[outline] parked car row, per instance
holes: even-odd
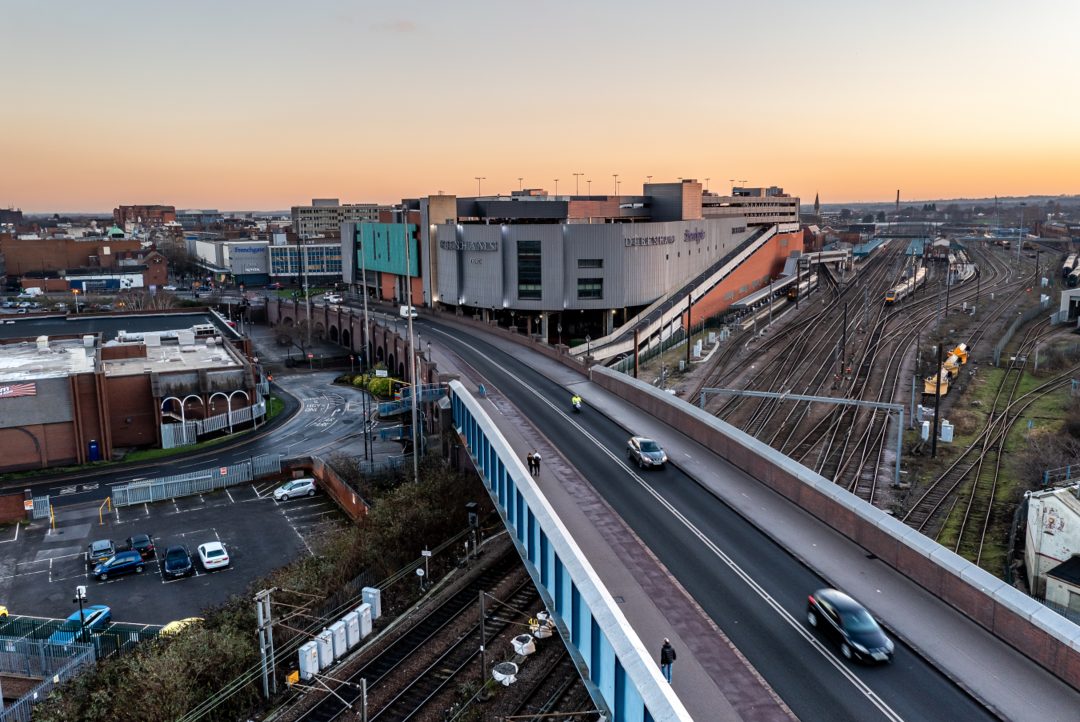
[[[145,569],[147,561],[156,558],[156,550],[152,534],[136,534],[126,540],[123,546],[117,547],[112,540],[97,540],[90,543],[85,554],[86,563],[93,576],[100,581],[130,573],[141,574]],[[165,579],[175,579],[193,575],[196,571],[191,553],[182,544],[167,547],[160,569]],[[204,571],[228,567],[230,560],[224,545],[216,540],[199,545],[198,555]]]

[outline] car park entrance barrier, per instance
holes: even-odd
[[[269,454],[248,459],[236,464],[155,479],[137,480],[112,486],[111,496],[113,507],[122,507],[209,492],[254,480],[259,476],[279,474],[281,470],[280,456]]]

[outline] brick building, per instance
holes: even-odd
[[[8,234],[0,234],[0,252],[5,258],[7,276],[18,277],[31,272],[48,273],[70,268],[94,268],[109,269],[117,267],[120,259],[142,251],[141,242],[133,239],[99,237],[95,238],[21,238]]]
[[[176,421],[189,423],[254,407],[265,408],[245,342],[226,325],[205,314],[159,313],[87,320],[97,332],[79,336],[73,322],[60,319],[34,319],[3,327],[5,335],[25,333],[30,335],[0,338],[0,353],[7,360],[0,377],[0,472],[39,468],[111,459],[117,447],[160,447],[164,433]],[[154,329],[120,335],[114,327],[122,324],[126,328]],[[52,336],[35,332],[50,329],[67,333]]]
[[[178,221],[175,206],[163,205],[123,205],[114,209],[113,214],[114,222],[123,229],[129,223],[145,226],[159,226]]]

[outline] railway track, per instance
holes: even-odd
[[[836,318],[840,300],[836,299],[821,312],[808,315],[794,336],[779,333],[757,348],[754,358],[764,368],[742,378],[741,387],[822,395],[840,390],[845,398],[895,403],[904,390],[899,387],[912,346],[919,334],[917,328],[941,321],[945,295],[951,295],[949,308],[979,300],[979,283],[968,282],[961,286],[933,291],[934,275],[930,276],[920,295],[897,309],[875,304],[872,322],[868,309],[848,320],[848,339],[863,338],[857,359],[845,359],[853,368],[842,389],[831,388],[836,383],[829,372],[835,367],[835,346],[841,333]],[[746,403],[739,399],[728,399],[715,410],[716,414],[755,435],[873,503],[877,501],[878,479],[892,466],[888,441],[896,435],[883,411],[845,407],[825,410],[813,409],[808,402],[758,401],[750,414],[735,412]],[[979,259],[983,282],[996,289],[999,307],[1011,302],[1026,279],[1015,277],[1014,270],[990,252]],[[881,298],[885,288],[893,286],[901,268],[890,274],[889,266],[901,257],[898,249],[871,273],[863,272],[866,285],[861,287],[864,297]],[[716,368],[697,388],[733,380],[741,369]],[[996,319],[993,313],[985,313],[968,341],[972,346]]]
[[[475,667],[482,641],[481,624],[478,620],[433,662],[420,672],[383,707],[368,718],[372,722],[406,722],[413,719],[427,708],[429,704],[453,682],[461,677],[471,668]],[[511,608],[524,609],[538,601],[539,595],[527,577],[503,602]],[[510,622],[494,616],[492,611],[486,614],[484,634],[489,644],[510,626]]]
[[[361,694],[359,683],[366,678],[369,692],[414,654],[463,614],[475,607],[479,592],[492,589],[520,565],[520,559],[512,548],[503,552],[497,560],[463,588],[429,612],[408,631],[346,678],[337,680],[330,686],[334,693],[327,695],[294,719],[306,722],[329,722],[355,710]]]

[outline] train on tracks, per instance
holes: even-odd
[[[924,382],[924,395],[938,395],[943,396],[947,395],[950,385],[959,373],[961,366],[967,363],[969,356],[969,349],[967,344],[961,343],[956,346],[949,354],[936,374],[926,378]]]
[[[1076,254],[1069,254],[1062,267],[1062,275],[1065,280],[1068,287],[1075,288],[1080,285],[1080,255]]]
[[[1074,270],[1078,267],[1077,260],[1077,254],[1069,254],[1064,261],[1062,268],[1062,278],[1067,279]]]
[[[885,295],[885,305],[894,305],[913,293],[925,281],[926,269],[920,266],[909,278],[902,283],[888,290]]]

